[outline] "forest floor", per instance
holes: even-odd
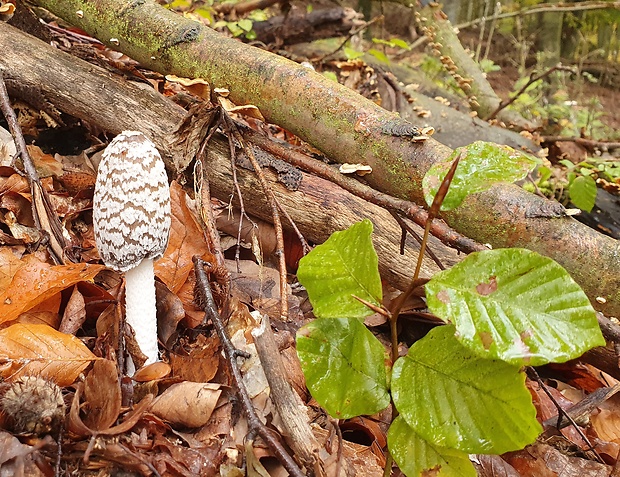
[[[50,260],[42,251],[30,254],[31,243],[17,237],[18,229],[2,225],[4,243],[0,249],[0,302],[7,318],[10,305],[16,322],[0,330],[0,348],[12,357],[6,359],[13,370],[0,370],[11,379],[24,372],[22,345],[46,358],[45,351],[54,350],[47,375],[57,379],[63,391],[46,381],[34,383],[53,398],[54,421],[33,423],[31,416],[16,422],[9,416],[0,416],[0,424],[10,432],[0,431],[0,446],[12,450],[14,456],[0,462],[3,471],[25,466],[35,475],[109,475],[121,469],[134,475],[183,475],[188,477],[226,473],[217,466],[226,463],[229,475],[242,475],[256,451],[255,476],[262,472],[261,463],[276,475],[284,475],[268,446],[262,444],[253,451],[246,440],[247,428],[232,389],[228,364],[222,356],[217,336],[197,329],[205,316],[194,300],[192,258],[209,248],[191,195],[195,192],[175,182],[172,187],[172,231],[168,252],[155,266],[160,282],[158,306],[169,305],[160,319],[169,323],[166,342],[174,343],[165,353],[169,363],[141,374],[142,382],[129,394],[126,376],[120,387],[115,353],[120,353],[118,315],[121,307],[109,306],[122,301],[121,278],[100,265],[94,245],[91,208],[95,170],[79,171],[79,176],[67,173],[74,160],[86,158],[85,127],[63,133],[61,142],[80,144],[81,149],[52,156],[33,147],[39,161],[51,171],[47,184],[59,210],[66,212],[65,226],[73,225],[75,248],[81,250],[84,269],[71,265],[59,266],[57,275],[44,284],[46,296],[22,284],[39,282],[48,269]],[[299,319],[296,323],[274,323],[289,379],[325,429],[337,422],[345,437],[366,445],[345,445],[345,460],[356,465],[351,475],[379,475],[388,420],[386,414],[332,422],[310,397],[295,353],[295,330],[310,314],[305,295],[289,297]],[[230,331],[238,348],[255,352],[249,329],[254,320],[248,309],[263,306],[277,316],[277,271],[260,268],[254,261],[254,241],[241,256],[244,269],[235,275],[246,287],[233,298]],[[546,475],[548,458],[558,459],[565,468],[579,469],[583,462],[595,462],[590,449],[571,428],[564,431],[573,444],[570,452],[562,453],[544,442],[504,457],[478,456],[482,467],[511,464],[523,476]],[[572,363],[544,370],[555,379],[551,394],[566,407],[581,400],[586,391],[611,387],[591,365]],[[596,467],[580,472],[583,477],[606,477],[620,452],[620,427],[608,430],[604,424],[620,414],[620,399],[603,402],[592,414],[598,435],[589,433],[602,457]],[[584,104],[593,97],[601,101],[600,119],[611,129],[620,130],[620,91],[585,81],[567,85],[566,98]],[[4,167],[0,176],[2,207],[18,215],[17,221],[31,212],[29,188],[25,178]],[[259,361],[255,358],[245,366],[244,373],[256,372],[254,404],[262,418],[279,425]],[[507,98],[520,76],[515,66],[496,58],[502,69],[487,76],[501,98]],[[543,418],[550,418],[558,412],[535,381],[527,381]],[[55,431],[61,421],[69,427],[66,435],[57,437],[62,449],[51,440],[31,436]],[[88,364],[68,371],[63,362],[79,360]],[[333,455],[326,469],[333,476],[340,467]],[[140,396],[159,393],[159,408]],[[28,331],[37,329],[37,339],[23,343]],[[234,239],[226,238],[230,257],[235,255]],[[127,413],[127,394],[136,404],[132,413]],[[75,192],[67,193],[71,179],[79,182]],[[20,413],[28,410],[20,398],[15,405]],[[41,119],[31,134],[44,133]],[[200,388],[181,387],[195,381],[201,384]],[[220,204],[219,215],[226,216],[226,204]],[[263,289],[269,280],[274,290]],[[248,453],[244,459],[239,456],[244,448]],[[188,407],[177,413],[181,403]],[[528,474],[526,467],[538,466]],[[29,219],[29,232],[35,228]],[[287,135],[274,126],[280,136]]]

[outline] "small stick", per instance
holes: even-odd
[[[257,351],[268,382],[271,390],[271,398],[279,414],[284,430],[285,439],[307,469],[313,469],[317,459],[319,448],[319,443],[312,431],[308,422],[308,415],[305,406],[300,398],[292,388],[286,373],[279,350],[274,338],[268,315],[263,314],[260,326],[252,331]]]
[[[273,223],[276,234],[276,249],[275,254],[278,258],[279,271],[280,277],[280,319],[284,322],[288,321],[287,271],[285,257],[283,231],[279,213],[280,207],[263,173],[262,168],[255,157],[253,151],[247,146],[243,137],[236,126],[236,125],[222,108],[225,121],[229,130],[237,141],[239,142],[253,167],[270,206],[273,219]]]
[[[497,109],[491,113],[487,119],[489,121],[497,117],[500,111],[501,111],[511,104],[516,101],[518,97],[522,95],[527,89],[530,86],[534,83],[548,76],[555,71],[566,71],[570,72],[575,73],[575,69],[571,67],[563,66],[560,62],[554,66],[543,72],[538,75],[532,74],[529,80],[515,95],[508,99],[501,102]]]
[[[394,211],[390,210],[391,215],[392,215],[401,227],[401,228],[403,230],[405,237],[407,232],[419,243],[422,244],[422,238]],[[445,270],[445,267],[439,258],[435,254],[431,249],[430,246],[427,246],[424,251],[436,264],[441,270]],[[402,255],[402,249],[401,252]]]
[[[265,9],[281,1],[282,0],[248,0],[248,1],[236,3],[229,2],[216,5],[212,8],[217,12],[221,14],[228,14],[233,12],[237,15],[242,15],[251,11],[261,9]]]
[[[558,430],[562,428],[561,424],[564,417],[566,418],[586,444],[589,446],[589,450],[593,452],[599,462],[605,465],[605,462],[595,449],[590,441],[573,419],[560,405],[547,388],[546,384],[542,380],[535,369],[532,367],[528,367],[528,371],[535,379],[540,387],[550,399],[558,411],[557,423],[556,427]]]
[[[195,182],[197,189],[195,196],[199,199],[199,205],[200,215],[204,224],[209,243],[210,249],[215,257],[219,267],[225,267],[225,260],[220,241],[220,237],[215,225],[211,203],[210,184],[206,171],[204,169],[202,159],[197,159],[195,166],[194,173]]]
[[[287,472],[294,477],[305,477],[298,466],[269,428],[264,425],[256,413],[243,381],[241,373],[236,359],[247,355],[235,348],[227,335],[222,318],[217,310],[213,297],[207,275],[204,267],[208,264],[196,255],[193,260],[196,277],[196,285],[197,289],[204,300],[205,319],[210,318],[222,345],[229,366],[236,391],[241,403],[248,422],[249,429],[259,434],[270,447]]]
[[[62,233],[62,225],[54,211],[46,191],[42,186],[34,164],[28,153],[27,148],[20,125],[12,108],[4,80],[1,67],[0,69],[0,108],[8,124],[15,141],[16,148],[21,158],[28,182],[30,186],[32,197],[32,211],[36,226],[43,235],[49,237],[47,244],[48,251],[56,264],[63,264],[66,243]]]
[[[539,139],[543,142],[556,142],[567,141],[574,142],[588,148],[600,148],[606,150],[616,149],[620,148],[620,142],[602,141],[578,137],[562,136],[543,136]]]
[[[384,15],[380,15],[366,22],[347,35],[347,36],[336,49],[317,58],[312,61],[319,63],[323,61],[327,58],[335,54],[342,49],[351,38],[362,31],[366,29],[376,22],[384,19]]]

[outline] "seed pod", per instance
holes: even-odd
[[[53,382],[40,377],[30,376],[24,376],[11,383],[0,400],[0,406],[6,417],[7,427],[14,432],[20,434],[47,434],[58,429],[64,419],[66,407],[64,401],[61,388]]]

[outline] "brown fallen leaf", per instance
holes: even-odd
[[[26,475],[30,477],[36,477],[45,475],[43,471],[37,468],[33,460],[33,455],[36,451],[37,447],[23,444],[18,439],[8,432],[0,431],[0,465],[3,475]]]
[[[192,259],[194,255],[202,256],[205,261],[214,262],[214,257],[209,253],[202,229],[199,224],[194,213],[190,208],[187,195],[177,182],[172,182],[170,189],[171,201],[171,226],[169,244],[163,257],[155,262],[155,273],[168,287],[173,293],[177,293],[186,281],[193,268],[193,263]]]
[[[177,329],[177,324],[185,318],[185,311],[182,302],[179,297],[170,291],[165,284],[156,281],[157,322],[158,321],[157,329],[160,340],[166,345]]]
[[[159,380],[163,379],[168,376],[171,372],[171,366],[161,361],[157,361],[141,368],[135,373],[132,379],[137,382],[145,383],[146,382]]]
[[[91,280],[106,267],[102,265],[95,265],[82,263],[76,264],[53,266],[37,260],[31,254],[23,258],[25,264],[16,271],[7,287],[0,292],[0,323],[14,320],[22,313],[30,309],[61,291],[81,281]]]
[[[69,414],[68,429],[73,433],[79,436],[88,436],[105,435],[109,436],[121,434],[130,431],[142,417],[153,401],[153,395],[149,394],[142,399],[125,418],[122,423],[107,429],[102,429],[98,431],[90,428],[86,426],[80,416],[80,399],[84,389],[84,383],[78,383]]]
[[[120,414],[121,406],[121,392],[116,363],[113,361],[104,359],[94,363],[92,370],[89,372],[84,382],[85,413],[84,418],[84,423],[90,428],[97,431],[108,429],[114,424]]]
[[[73,334],[80,329],[86,319],[85,299],[76,285],[73,289],[71,296],[65,308],[62,320],[59,329],[60,332],[69,334]]]
[[[14,379],[26,375],[32,375],[39,376],[54,382],[62,387],[73,384],[77,377],[92,361],[102,359],[97,357],[75,336],[62,333],[46,325],[17,323],[0,331],[0,375],[6,379]]]
[[[60,322],[59,312],[62,301],[62,293],[58,293],[38,305],[23,313],[22,312],[14,323],[33,324],[45,324],[50,326],[55,329],[58,329]]]
[[[220,344],[218,339],[208,338],[200,334],[187,355],[183,355],[170,353],[170,362],[174,377],[188,381],[203,383],[211,381],[218,371],[219,365]]]
[[[207,383],[197,383],[185,381],[171,386],[161,395],[156,398],[150,408],[150,412],[169,422],[192,428],[200,427],[207,423],[211,415],[217,404],[221,392],[219,384]]]

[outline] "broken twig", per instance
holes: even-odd
[[[64,252],[66,244],[62,232],[62,226],[52,206],[46,191],[42,186],[34,164],[28,152],[21,128],[11,105],[1,69],[0,70],[0,108],[8,124],[15,141],[17,151],[22,160],[24,171],[30,187],[32,196],[32,211],[36,226],[48,240],[47,247],[50,254],[55,263],[64,264]]]
[[[303,473],[293,459],[285,449],[280,441],[276,438],[275,433],[262,423],[255,410],[244,383],[237,361],[237,357],[246,357],[244,353],[234,347],[226,332],[223,321],[216,307],[207,275],[204,268],[207,263],[197,256],[193,258],[196,277],[196,287],[204,302],[205,317],[211,320],[220,340],[225,355],[229,365],[235,388],[247,419],[249,429],[259,434],[270,447],[287,472],[294,477],[304,477]]]

